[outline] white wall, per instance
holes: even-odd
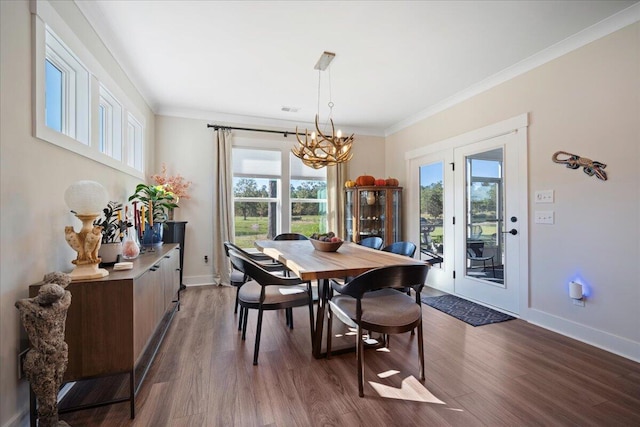
[[[529,306],[521,315],[528,320],[640,361],[640,202],[640,174],[637,167],[640,157],[640,24],[636,23],[537,68],[390,136],[386,140],[386,170],[390,175],[405,176],[404,154],[408,151],[529,112],[528,158],[529,180],[529,218],[533,219],[535,210],[555,210],[555,225],[529,224],[530,281]],[[560,149],[606,163],[609,180],[605,182],[551,162],[551,156]],[[584,308],[574,306],[568,297],[567,284],[573,278],[581,278],[591,290]],[[555,204],[537,206],[533,201],[535,190],[555,189]],[[414,221],[418,214],[405,212],[405,221],[411,217]]]
[[[18,310],[13,306],[16,300],[28,297],[28,286],[42,279],[45,274],[52,271],[71,271],[71,261],[76,255],[68,246],[64,238],[64,226],[69,225],[80,226],[80,222],[71,214],[63,199],[64,191],[72,182],[82,179],[96,180],[106,187],[112,200],[125,200],[140,180],[33,137],[31,130],[31,74],[32,70],[31,47],[31,19],[28,0],[0,1],[0,162],[1,213],[0,218],[0,426],[25,425],[29,405],[27,381],[17,379],[17,356],[20,348],[19,339],[27,337],[21,330]],[[145,143],[150,148],[154,137],[154,116],[79,12],[73,2],[55,2],[54,6],[145,116],[148,128]],[[148,161],[153,159],[151,149]]]
[[[186,285],[213,284],[213,269],[211,261],[207,264],[203,259],[206,254],[212,259],[213,252],[212,237],[212,201],[214,196],[212,185],[212,174],[215,153],[216,133],[212,128],[207,128],[207,123],[212,123],[243,127],[242,123],[225,123],[213,120],[209,121],[166,116],[156,116],[156,131],[157,139],[156,164],[166,163],[169,175],[179,173],[194,183],[190,189],[191,199],[180,202],[180,207],[175,214],[175,220],[188,221],[186,232],[184,271],[184,281]],[[384,138],[379,137],[356,135],[354,145],[354,157],[349,166],[349,174],[353,179],[362,173],[369,173],[384,178]],[[264,133],[240,131],[234,131],[232,136],[236,139],[262,140],[266,143],[287,144],[293,145],[295,139],[285,140],[282,136]]]

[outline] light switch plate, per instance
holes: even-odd
[[[535,194],[535,203],[553,203],[554,201],[554,190],[542,190],[540,191],[536,191]]]
[[[535,211],[535,214],[534,219],[536,224],[554,224],[554,211]]]

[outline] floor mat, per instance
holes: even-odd
[[[479,326],[516,319],[514,317],[461,298],[453,295],[441,295],[443,296],[430,297],[424,296],[421,298],[422,302],[436,309],[452,316],[473,326]]]

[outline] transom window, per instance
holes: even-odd
[[[33,104],[34,130],[36,137],[140,178],[144,178],[144,142],[145,120],[122,89],[118,86],[100,63],[76,36],[47,0],[33,0],[31,12],[35,14],[34,24],[33,63],[35,68],[34,88],[35,100]]]

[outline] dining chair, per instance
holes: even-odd
[[[238,308],[238,296],[239,288],[246,282],[248,278],[243,272],[238,270],[232,264],[232,269],[230,275],[230,285],[236,288],[236,294],[235,301],[234,314],[237,314]],[[229,258],[229,251],[231,243],[229,242],[224,242],[225,255]]]
[[[282,233],[277,235],[272,239],[277,241],[286,240],[308,240],[308,237],[302,234],[298,233]]]
[[[430,266],[425,265],[406,265],[383,267],[365,272],[344,285],[331,284],[336,292],[329,301],[328,308],[327,359],[331,357],[331,345],[333,315],[348,326],[356,329],[356,348],[359,397],[364,397],[364,357],[363,330],[378,332],[386,335],[408,332],[417,327],[418,333],[419,372],[421,381],[425,379],[422,315],[420,295]],[[400,288],[410,286],[415,289],[415,299],[392,288]]]
[[[283,274],[287,270],[285,266],[267,255],[260,253],[253,253],[246,251],[233,243],[228,241],[224,242],[226,256],[229,257],[229,251],[233,250],[258,263],[265,269],[273,273],[279,273]],[[250,278],[232,262],[232,267],[233,267],[230,279],[230,285],[236,287],[236,296],[234,314],[237,314],[237,310],[239,305],[239,293],[241,286]],[[238,329],[239,331],[243,325],[243,317],[244,311],[241,306],[239,318]],[[287,325],[289,325],[289,320],[287,317]]]
[[[233,265],[253,279],[243,284],[239,289],[239,305],[244,308],[243,317],[242,340],[245,340],[249,309],[258,309],[258,314],[254,352],[253,365],[258,365],[258,358],[264,310],[270,310],[291,309],[295,307],[308,305],[311,339],[313,343],[314,327],[313,301],[310,281],[304,282],[298,278],[278,276],[263,268],[263,266],[233,250],[229,250],[229,255]],[[306,285],[304,287],[298,286],[302,284]],[[293,327],[292,321],[289,327]]]
[[[381,237],[375,236],[371,236],[373,237],[368,237],[361,240],[358,244],[367,247],[379,250],[382,248],[383,244],[383,240]]]
[[[417,248],[415,244],[411,242],[407,241],[398,241],[386,246],[381,249],[383,251],[405,256],[413,258]]]
[[[386,246],[380,250],[384,251],[413,258],[417,248],[415,244],[411,242],[407,241],[398,241]],[[410,296],[410,288],[406,286],[403,290]],[[414,332],[412,329],[412,335]]]

